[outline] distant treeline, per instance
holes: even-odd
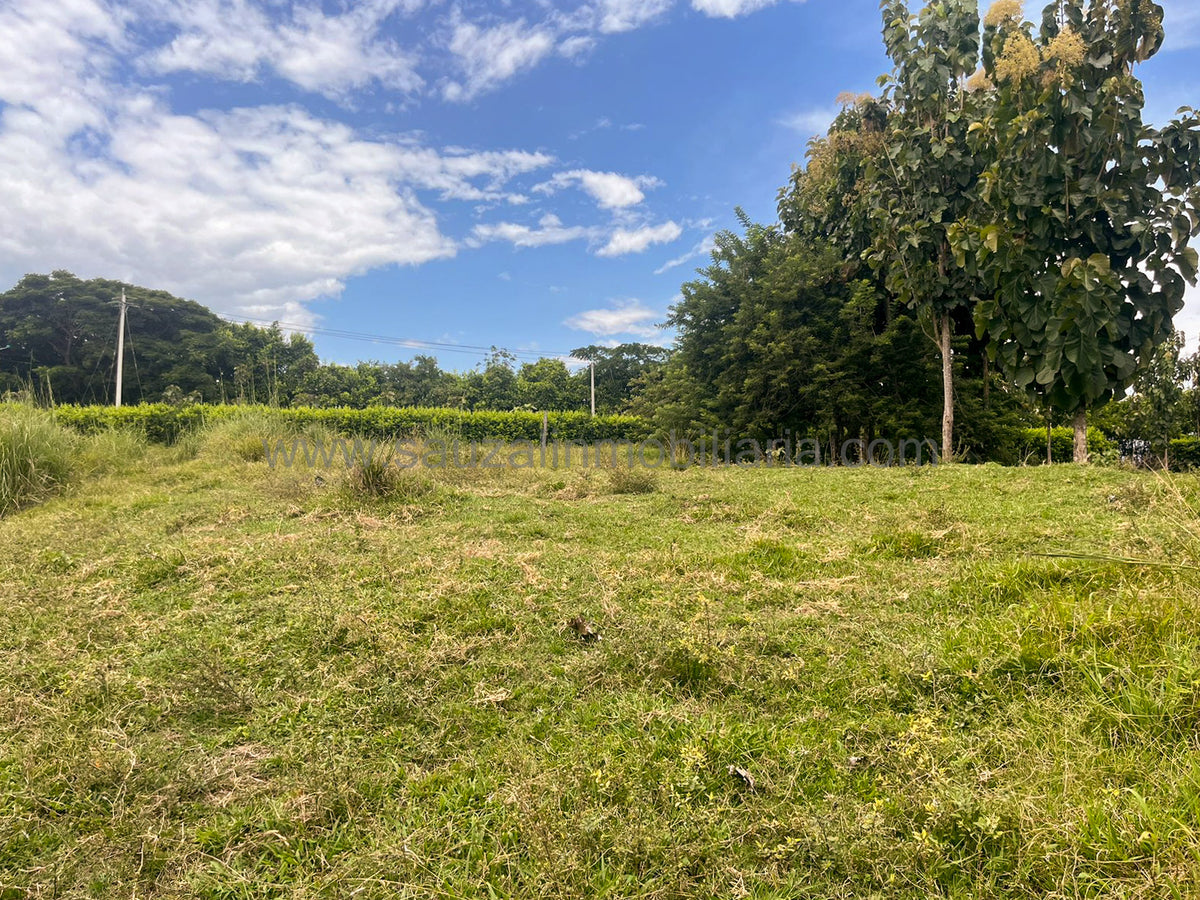
[[[582,411],[590,409],[590,374],[585,366],[573,372],[562,359],[546,358],[521,364],[504,350],[494,350],[480,367],[467,372],[444,371],[432,356],[418,355],[410,362],[363,362],[350,366],[321,362],[308,338],[272,327],[229,323],[202,305],[158,291],[104,279],[81,280],[69,272],[59,270],[49,275],[30,274],[0,297],[0,393],[26,390],[46,404],[105,404],[113,402],[118,310],[115,300],[124,288],[130,305],[124,393],[124,402],[229,403],[364,408],[369,406],[442,407],[471,410],[518,410]],[[668,351],[652,345],[629,343],[613,347],[585,346],[572,351],[575,358],[594,361],[597,412],[612,413],[626,411],[641,381],[666,361]]]
[[[558,358],[522,363],[498,349],[475,371],[446,372],[428,355],[406,363],[322,364],[308,338],[276,329],[228,323],[199,304],[156,291],[101,279],[83,281],[66,272],[28,276],[0,298],[0,391],[29,395],[56,408],[60,421],[84,430],[133,424],[155,441],[169,442],[197,425],[255,405],[294,424],[319,423],[339,433],[381,437],[443,430],[466,439],[539,439],[542,411],[551,412],[551,435],[562,440],[642,439],[650,434],[695,437],[719,428],[738,437],[813,439],[834,448],[846,440],[936,436],[941,409],[938,356],[917,315],[865,281],[850,278],[838,256],[795,252],[794,237],[746,221],[746,236],[720,234],[711,265],[689,284],[672,314],[684,337],[673,352],[645,344],[578,348],[576,355],[596,362],[597,419],[589,417],[589,372],[571,370]],[[1200,463],[1193,435],[1200,433],[1200,356],[1184,356],[1181,334],[1159,347],[1127,397],[1095,412],[1089,443],[1100,459],[1115,458],[1121,443],[1145,442],[1143,457],[1194,466]],[[1046,458],[1046,412],[990,366],[983,341],[955,337],[957,444],[959,458],[1010,464]],[[117,308],[112,301],[124,287],[129,298],[132,339],[127,345],[125,408],[111,408]],[[1069,431],[1055,429],[1051,442],[1055,461],[1069,458]]]

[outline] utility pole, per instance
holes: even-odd
[[[590,402],[591,416],[595,418],[596,412],[595,389],[595,364],[594,360],[589,360],[590,378]]]
[[[119,408],[122,404],[123,370],[123,358],[127,303],[125,290],[123,287],[120,302],[116,368],[115,406]]]

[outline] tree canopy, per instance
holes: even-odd
[[[1171,335],[1186,283],[1196,281],[1197,255],[1188,242],[1199,233],[1200,120],[1191,109],[1159,131],[1142,122],[1143,90],[1133,71],[1163,44],[1162,9],[1150,0],[1056,0],[1045,7],[1038,25],[1025,21],[1016,0],[999,0],[982,21],[976,0],[938,0],[912,12],[905,0],[884,0],[882,38],[893,67],[877,95],[841,97],[842,110],[780,193],[778,224],[743,223],[744,235],[720,234],[711,265],[685,286],[669,322],[679,329],[678,351],[649,393],[647,407],[671,424],[713,422],[757,430],[801,429],[858,436],[882,428],[929,427],[934,406],[940,405],[943,455],[959,455],[996,444],[994,424],[1015,416],[1072,417],[1086,457],[1085,413],[1124,393]],[[931,393],[931,363],[941,363],[941,403]],[[922,332],[932,338],[931,349],[906,338]],[[956,413],[965,433],[956,441]]]
[[[1200,231],[1196,192],[1196,113],[1188,111],[1161,133],[1143,123],[1143,91],[1133,69],[1156,53],[1164,39],[1162,8],[1147,0],[1061,0],[1046,7],[1039,26],[1022,19],[1019,4],[996,3],[985,20],[983,68],[976,80],[977,115],[970,128],[969,147],[990,162],[980,181],[980,203],[973,215],[960,217],[955,242],[960,265],[984,278],[989,288],[975,309],[979,331],[992,337],[992,350],[1011,380],[1054,411],[1077,419],[1077,435],[1083,435],[1087,411],[1121,395],[1172,333],[1174,316],[1182,309],[1185,283],[1196,279],[1197,258],[1188,241]]]

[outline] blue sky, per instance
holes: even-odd
[[[429,0],[0,0],[0,286],[9,287],[25,273],[59,268],[166,289],[229,315],[403,338],[557,353],[590,343],[671,340],[657,326],[719,229],[736,228],[735,205],[761,221],[773,219],[776,193],[812,135],[829,124],[839,92],[870,90],[886,67],[875,0],[587,0],[574,2]],[[1163,122],[1179,104],[1200,104],[1200,1],[1166,0],[1168,47],[1142,69],[1151,121]],[[330,361],[405,359],[418,351],[313,333],[319,354]],[[482,353],[437,353],[448,368],[471,368]],[[1193,291],[1181,326],[1200,331],[1200,293]]]

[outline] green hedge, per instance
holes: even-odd
[[[86,433],[114,428],[138,428],[152,441],[171,444],[183,434],[209,422],[253,413],[289,425],[321,424],[340,434],[384,439],[400,435],[424,435],[432,431],[452,434],[464,440],[540,440],[543,414],[524,411],[505,412],[487,411],[467,412],[453,409],[372,407],[367,409],[209,405],[172,406],[165,404],[147,404],[117,408],[105,406],[62,406],[54,411],[59,422]],[[550,439],[582,441],[622,440],[641,441],[651,434],[648,425],[638,417],[616,415],[592,417],[584,412],[561,412],[548,414]]]
[[[1022,460],[1026,460],[1032,463],[1044,463],[1046,456],[1046,430],[1042,428],[1019,429],[1017,436],[1018,452]],[[1056,462],[1072,462],[1074,457],[1074,430],[1068,427],[1053,428],[1051,433],[1052,459]],[[1115,451],[1116,445],[1097,428],[1089,427],[1087,431],[1089,453],[1094,454]]]
[[[129,406],[118,408],[107,406],[59,406],[53,411],[58,423],[85,433],[99,432],[114,428],[139,430],[150,440],[159,443],[172,443],[181,435],[198,427],[216,414],[217,407],[197,405],[189,406],[174,406],[160,403]]]

